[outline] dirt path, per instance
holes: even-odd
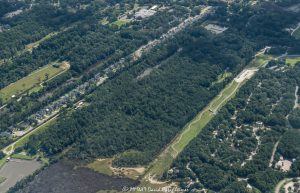
[[[295,100],[293,109],[295,109],[299,106],[298,103],[299,98],[298,95],[299,87],[297,84],[295,91]]]
[[[293,35],[300,27],[300,23],[298,23],[298,26],[294,29],[292,30],[291,35],[292,37]]]
[[[190,171],[194,176],[197,176],[195,172],[190,168],[190,162],[186,165],[186,169]],[[197,182],[198,184],[199,181],[198,177],[196,177],[195,182]]]
[[[6,104],[2,106],[1,105],[0,110],[4,109],[7,105],[8,104]]]
[[[280,142],[280,138],[275,144],[273,148],[271,157],[269,163],[269,167],[273,167],[272,166],[274,159],[275,154],[279,143]]]

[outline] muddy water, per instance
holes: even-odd
[[[100,190],[114,190],[121,191],[124,186],[131,187],[137,185],[137,182],[129,179],[121,178],[111,177],[97,173],[87,168],[79,168],[75,169],[72,165],[60,162],[58,162],[50,166],[38,174],[32,182],[27,185],[23,190],[19,191],[19,193],[94,193]]]

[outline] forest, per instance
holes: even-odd
[[[54,100],[70,89],[91,76],[89,73],[98,68],[103,68],[107,65],[131,53],[141,45],[153,38],[157,37],[168,29],[176,24],[178,19],[176,16],[185,17],[185,10],[179,9],[170,13],[164,13],[158,14],[147,20],[134,24],[135,29],[127,28],[121,29],[119,33],[115,33],[115,30],[98,24],[94,19],[90,19],[90,25],[80,25],[59,34],[59,35],[48,40],[43,43],[31,53],[24,54],[14,59],[14,64],[7,65],[2,67],[3,71],[0,72],[3,73],[0,85],[5,86],[11,82],[25,75],[38,67],[43,66],[52,61],[61,60],[69,61],[71,64],[71,68],[70,72],[48,82],[43,89],[39,92],[26,97],[21,102],[13,101],[8,105],[8,110],[15,114],[8,119],[1,116],[0,121],[1,129],[5,130],[11,125],[20,121],[42,106]],[[43,104],[36,100],[42,97],[48,93],[56,93],[48,100],[43,100]],[[176,21],[168,25],[164,25],[164,28],[157,28],[163,23],[169,21]],[[62,86],[68,79],[70,84]],[[79,77],[82,78],[77,81],[73,81]],[[73,80],[69,80],[73,77]]]
[[[252,50],[251,44],[245,44],[241,37],[237,37],[230,34],[226,34],[216,37],[205,31],[198,22],[198,27],[194,26],[177,35],[165,45],[159,46],[145,55],[137,64],[114,78],[87,97],[87,101],[91,104],[67,117],[62,117],[60,122],[42,134],[33,138],[27,147],[30,152],[36,152],[39,148],[50,156],[58,153],[68,146],[72,146],[67,157],[72,158],[89,159],[99,157],[110,157],[116,154],[134,150],[136,153],[126,154],[126,158],[121,156],[116,163],[129,164],[133,163],[144,164],[152,160],[153,156],[157,154],[162,147],[175,136],[179,129],[188,121],[210,100],[215,96],[226,83],[212,84],[220,74],[227,70],[235,73],[247,63],[250,58],[244,58],[245,55],[252,56],[244,50]],[[158,65],[157,69],[147,76],[137,79],[144,71]],[[240,47],[229,49],[223,49],[229,47],[230,41],[236,41]],[[194,45],[207,45],[199,47]],[[217,53],[216,50],[224,50]],[[207,51],[207,47],[212,48]],[[133,157],[127,155],[135,155]]]
[[[79,10],[75,13],[71,13],[66,9],[56,9],[52,6],[43,4],[34,7],[30,12],[26,12],[11,19],[7,22],[12,26],[10,30],[0,33],[0,40],[2,39],[0,47],[2,51],[0,57],[0,59],[5,59],[5,63],[1,65],[1,69],[0,89],[15,81],[27,75],[34,70],[49,63],[50,61],[63,60],[68,60],[71,64],[72,72],[77,75],[85,70],[92,65],[114,54],[118,54],[124,56],[130,53],[139,46],[166,31],[171,26],[176,25],[176,17],[185,17],[186,10],[182,9],[174,9],[173,13],[165,12],[158,13],[151,19],[133,23],[129,29],[129,27],[116,34],[116,29],[108,26],[99,25],[99,20],[108,17],[104,8],[109,5],[100,3],[83,10]],[[59,35],[43,43],[31,53],[27,53],[15,58],[16,53],[23,49],[28,44],[37,41],[49,33],[59,31]],[[159,25],[164,22],[166,25]],[[120,7],[119,12],[123,11]],[[9,60],[12,56],[13,60]]]
[[[20,101],[13,99],[0,112],[0,131],[9,131],[33,113],[59,98],[72,89],[88,80],[99,71],[129,55],[141,46],[165,33],[191,15],[199,14],[202,5],[214,6],[214,12],[203,21],[198,21],[162,44],[155,47],[137,60],[127,61],[124,69],[110,76],[107,82],[93,89],[82,98],[87,105],[75,111],[70,103],[61,113],[54,124],[37,135],[32,135],[24,148],[30,155],[40,152],[53,161],[64,151],[64,158],[88,162],[98,158],[110,158],[116,156],[112,165],[133,167],[149,164],[183,127],[245,67],[253,60],[255,53],[267,46],[271,46],[269,53],[276,57],[287,52],[293,54],[300,54],[300,41],[292,37],[286,29],[295,25],[300,19],[299,14],[285,11],[283,7],[291,4],[259,3],[253,5],[245,0],[230,4],[219,1],[160,1],[139,0],[140,6],[157,4],[167,6],[167,11],[161,10],[149,18],[125,22],[122,26],[116,25],[120,17],[129,13],[136,5],[134,0],[94,1],[64,0],[58,9],[52,2],[40,0],[30,9],[27,4],[17,3],[13,6],[0,9],[0,16],[21,8],[27,11],[10,19],[2,17],[1,24],[8,24],[11,28],[0,33],[0,67],[0,89],[26,76],[30,73],[54,61],[68,61],[72,67],[68,72],[46,83],[40,91],[23,97]],[[297,177],[300,173],[299,141],[300,111],[295,106],[295,89],[300,83],[300,68],[296,65],[293,69],[277,61],[272,61],[270,65],[263,69],[240,90],[235,99],[229,102],[173,163],[172,170],[165,173],[164,178],[179,181],[181,188],[195,189],[206,189],[211,192],[271,192],[277,182],[286,177]],[[223,33],[215,34],[204,28],[209,22],[228,28]],[[27,45],[40,40],[52,32],[56,35],[42,42],[30,52],[23,52]],[[276,164],[280,161],[281,157],[293,163],[291,167],[286,173],[277,168]],[[12,138],[1,136],[0,144],[1,148],[12,142]],[[232,75],[221,81],[217,79],[225,72]],[[277,142],[279,144],[272,161],[272,150]]]
[[[298,66],[293,69],[283,72],[266,69],[261,71],[240,90],[236,98],[229,102],[214,119],[180,156],[174,164],[173,173],[166,173],[165,177],[179,180],[182,186],[191,189],[199,187],[216,192],[230,192],[234,191],[241,192],[253,192],[254,189],[248,187],[254,187],[263,192],[271,192],[277,183],[286,176],[295,177],[299,172],[299,162],[293,162],[291,169],[287,172],[283,172],[274,166],[281,156],[289,160],[299,160],[299,141],[298,139],[300,132],[290,127],[286,118],[293,110],[295,88],[299,83],[300,68]],[[273,147],[278,140],[280,142],[273,161],[269,166]],[[211,172],[205,172],[208,170],[214,170]],[[190,169],[186,169],[188,164]],[[186,180],[188,175],[190,180]],[[197,178],[200,182],[195,182]],[[214,175],[216,173],[221,175]]]

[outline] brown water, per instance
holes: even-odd
[[[27,185],[23,190],[19,191],[19,193],[82,193],[94,193],[100,190],[114,190],[121,191],[124,186],[131,187],[137,185],[137,182],[129,179],[112,177],[100,174],[93,171],[87,168],[80,168],[74,169],[74,166],[62,162],[58,162],[50,166],[38,174],[32,182]]]

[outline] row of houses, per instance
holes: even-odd
[[[177,26],[172,28],[166,33],[162,35],[159,39],[151,41],[151,42],[144,46],[143,46],[139,49],[141,54],[142,53],[145,52],[151,49],[162,42],[169,38],[173,36],[177,33],[185,28],[189,25],[205,17],[211,12],[212,8],[213,7],[207,7],[208,11],[199,15],[193,16],[195,17],[190,17],[185,20],[182,22]]]
[[[78,86],[74,89],[66,94],[62,96],[57,100],[46,106],[27,118],[27,120],[22,122],[22,128],[19,123],[16,127],[12,127],[10,128],[11,134],[9,133],[3,133],[3,135],[8,134],[6,135],[10,135],[12,134],[13,136],[20,137],[33,130],[36,125],[41,125],[52,117],[56,115],[60,112],[62,108],[67,107],[68,104],[72,104],[78,100],[89,90],[92,85],[94,85],[98,86],[104,83],[108,78],[108,73],[110,73],[120,66],[120,64],[126,61],[122,59],[122,60],[110,66],[100,73],[98,73],[92,78],[86,82]],[[25,130],[23,129],[26,128]]]
[[[112,73],[116,73],[119,70],[125,68],[126,58],[121,58],[119,61],[111,65],[102,71],[98,73],[92,78],[86,82],[78,86],[74,89],[50,104],[41,109],[37,112],[27,118],[28,119],[22,123],[25,124],[31,129],[24,130],[20,127],[10,130],[15,133],[17,132],[18,137],[24,135],[31,130],[32,130],[35,125],[39,125],[45,122],[50,118],[54,116],[60,112],[62,108],[67,106],[69,104],[73,104],[78,100],[86,93],[87,93],[92,86],[99,86],[105,82]],[[178,26],[173,28],[163,35],[157,40],[155,40],[140,48],[141,53],[147,51],[163,41],[168,38],[172,36],[184,28],[189,24],[193,23],[193,22],[198,20],[205,15],[199,15],[197,16],[188,18],[184,21]],[[133,55],[130,55],[129,58],[133,58]]]
[[[8,30],[12,27],[10,25],[6,24],[2,25],[0,25],[0,33],[4,31]]]

